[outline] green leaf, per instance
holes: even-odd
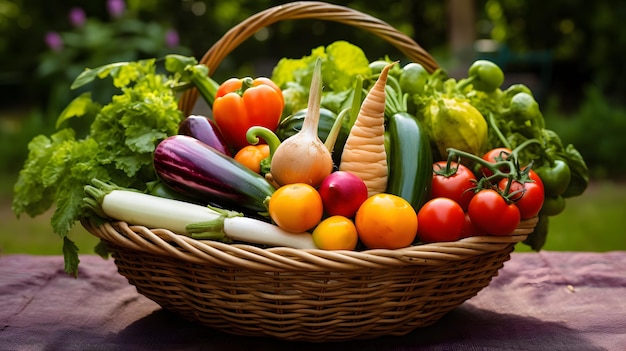
[[[57,120],[56,125],[57,130],[62,123],[71,118],[76,117],[80,117],[86,114],[88,110],[92,107],[94,103],[91,98],[91,92],[86,92],[77,97],[69,103],[67,107],[63,110]]]
[[[63,237],[63,247],[64,263],[65,261],[64,268],[65,272],[70,275],[77,279],[78,276],[78,266],[80,262],[78,255],[78,248],[73,241],[72,241],[67,237]]]
[[[546,242],[548,232],[549,222],[549,217],[544,215],[540,215],[538,222],[534,230],[523,242],[524,244],[528,245],[531,249],[535,251],[539,251],[542,249]]]
[[[57,206],[51,218],[51,224],[55,233],[63,237],[67,236],[67,235],[77,220],[83,214],[82,201],[84,194],[83,185],[77,185],[83,182],[72,179],[71,181],[66,180],[65,182],[61,183],[56,192],[63,194],[57,198]]]
[[[126,62],[119,62],[105,65],[94,69],[86,68],[73,82],[70,87],[72,89],[76,89],[81,87],[91,82],[97,78],[101,79],[109,75],[109,74],[113,68],[124,66],[130,63]]]
[[[110,257],[111,251],[110,251],[108,246],[105,242],[101,240],[97,244],[94,249],[94,252],[104,259],[108,259]]]
[[[326,49],[327,58],[326,65],[323,69],[323,78],[325,83],[334,91],[342,91],[353,87],[355,76],[369,76],[371,73],[369,62],[362,49],[346,41],[337,41],[330,44]]]
[[[567,189],[563,195],[566,198],[578,196],[584,193],[588,186],[589,182],[589,170],[582,156],[572,144],[568,144],[563,152],[558,155],[563,157],[567,162],[571,172],[571,179]]]
[[[190,57],[174,54],[170,54],[165,57],[165,66],[166,70],[172,73],[177,73],[181,74],[190,66],[194,66],[198,64],[198,61],[194,57]]]

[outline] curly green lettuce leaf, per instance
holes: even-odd
[[[325,63],[326,67],[323,66],[322,71],[323,80],[332,91],[342,91],[352,88],[356,76],[370,76],[371,70],[368,60],[361,48],[345,41],[337,41],[330,44],[326,49],[327,58]]]
[[[322,58],[322,72],[323,84],[326,90],[341,91],[351,89],[357,76],[369,76],[372,72],[369,65],[369,61],[361,48],[346,41],[336,41],[325,47],[321,46],[312,50],[310,55],[298,59],[282,58],[277,64],[272,73],[272,80],[282,88],[291,81],[299,84],[307,89],[309,88],[315,62],[318,58]]]
[[[50,136],[38,135],[29,144],[29,153],[14,188],[13,211],[18,216],[24,212],[34,217],[55,206],[51,221],[53,231],[64,239],[65,270],[76,277],[78,266],[78,248],[66,237],[75,222],[86,215],[82,207],[84,194],[83,187],[93,178],[114,182],[120,186],[145,190],[147,183],[156,179],[153,169],[152,156],[157,144],[168,136],[176,134],[183,117],[178,107],[174,78],[156,73],[155,59],[135,62],[108,65],[98,69],[87,70],[73,83],[79,87],[94,79],[110,75],[114,85],[120,88],[121,94],[112,96],[110,102],[103,106],[91,101],[90,94],[83,94],[71,103],[59,117],[59,126],[72,117],[93,117],[88,135],[78,140],[75,130],[68,128],[62,129]]]

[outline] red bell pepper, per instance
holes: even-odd
[[[275,132],[279,123],[284,105],[284,100],[281,89],[268,78],[262,77],[254,79],[247,77],[242,79],[234,78],[229,79],[220,85],[216,94],[213,106],[213,117],[226,141],[235,151],[249,145],[246,136],[247,130],[253,126],[263,126]]]

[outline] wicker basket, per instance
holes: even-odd
[[[139,292],[165,308],[210,327],[238,335],[268,336],[285,340],[322,341],[335,341],[372,338],[384,335],[403,335],[417,328],[433,324],[449,311],[475,295],[489,283],[510,256],[515,244],[525,239],[536,225],[536,219],[523,221],[511,235],[471,237],[454,242],[428,244],[393,250],[342,251],[302,250],[280,247],[263,249],[255,246],[196,240],[161,229],[153,229],[116,222],[97,225],[95,220],[85,219],[81,222],[89,232],[103,240],[109,247],[119,271]],[[296,2],[268,9],[249,18],[233,28],[213,46],[201,60],[213,72],[224,57],[243,41],[263,27],[281,20],[311,18],[335,21],[364,29],[387,40],[414,62],[419,62],[433,71],[437,66],[433,59],[411,39],[380,20],[345,7],[318,2]],[[188,115],[197,99],[197,91],[188,91],[181,99],[181,109]]]

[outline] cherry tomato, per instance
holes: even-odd
[[[417,235],[422,242],[431,242],[454,241],[460,238],[465,219],[465,215],[463,210],[457,202],[451,199],[443,197],[439,197],[430,200],[423,205],[419,211],[417,216],[418,220],[418,230]]]
[[[542,180],[539,176],[533,169],[529,170],[529,176],[531,180],[532,180],[539,185],[540,185],[542,192],[546,191]]]
[[[268,206],[269,214],[272,219],[278,226],[287,231],[297,233],[306,231],[314,227],[321,221],[323,213],[323,207],[321,198],[316,189],[309,185],[304,183],[293,183],[281,187],[274,192],[270,198]]]
[[[485,233],[476,227],[467,213],[465,213],[465,218],[463,227],[461,233],[461,238],[463,238],[482,235]]]
[[[358,240],[357,231],[355,225],[351,220],[344,216],[336,215],[325,219],[319,223],[312,233],[312,239],[318,248],[326,250],[355,250]]]
[[[470,169],[465,165],[452,162],[451,166],[457,169],[453,175],[447,176],[437,171],[446,169],[447,161],[438,161],[433,164],[433,176],[431,190],[431,198],[443,197],[451,199],[458,203],[465,212],[474,193],[472,189],[475,185],[476,178]]]
[[[502,160],[507,158],[512,152],[512,150],[502,147],[498,147],[500,148],[495,148],[489,151],[483,155],[482,159],[486,161],[491,163],[495,163]],[[482,172],[485,177],[489,177],[493,175],[493,172],[489,169],[484,167],[480,167]],[[508,173],[508,167],[500,170]]]
[[[512,203],[508,203],[497,191],[490,189],[483,189],[474,195],[468,207],[468,213],[472,222],[480,230],[489,235],[508,235],[518,226],[521,218],[519,208]]]
[[[385,193],[380,193],[369,197],[360,207],[355,217],[355,223],[358,235],[363,244],[371,249],[396,249],[409,246],[415,238],[418,226],[417,214],[409,202],[398,196]]]
[[[249,145],[244,147],[238,151],[234,157],[234,159],[243,164],[248,168],[260,175],[261,167],[261,161],[269,156],[270,152],[269,145],[265,144],[259,144],[257,145]]]
[[[523,183],[513,180],[510,185],[509,192],[511,194],[515,194],[512,199],[519,210],[521,219],[526,219],[537,216],[543,205],[544,201],[543,185],[537,182],[529,182]],[[499,181],[498,185],[501,190],[505,190],[507,185],[508,179],[503,179]]]

